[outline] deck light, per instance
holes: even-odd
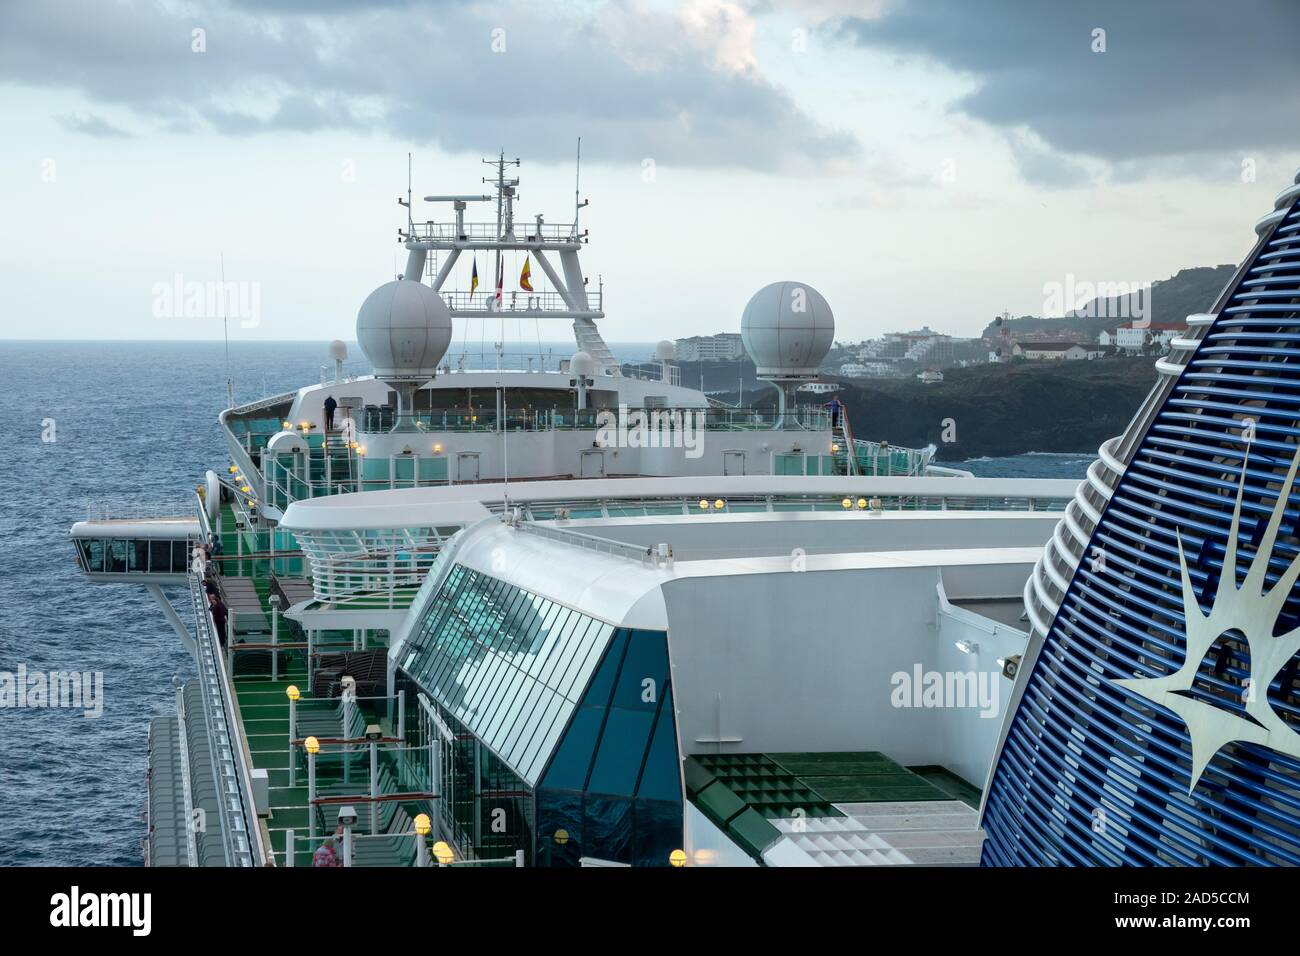
[[[849,510],[853,507],[853,503],[851,499],[846,497],[841,502],[842,506],[845,510]]]
[[[304,741],[304,748],[309,755],[315,755],[319,753],[320,747],[318,739],[314,736],[309,736]]]
[[[857,499],[856,506],[859,510],[866,508],[868,503],[866,499],[861,497]]]
[[[831,452],[834,454],[838,454],[840,450],[840,447],[838,443],[831,443]]]
[[[669,858],[670,865],[676,868],[681,868],[685,866],[687,861],[687,857],[684,851],[680,849],[676,849],[670,853]]]
[[[233,465],[228,468],[229,473],[233,475],[233,474],[237,473],[238,469],[236,466]]]
[[[433,853],[436,860],[440,866],[448,866],[454,858],[454,853],[450,846],[444,841],[439,841],[433,845]]]
[[[699,502],[699,508],[702,510],[707,510],[709,506],[707,499],[701,499]]]
[[[435,443],[433,446],[433,452],[436,454],[440,454],[443,450],[443,446],[439,443]]]
[[[979,645],[973,642],[966,640],[960,640],[954,643],[957,649],[966,654],[971,655],[978,653],[979,649]]]
[[[431,822],[430,818],[427,814],[421,813],[414,820],[414,828],[416,833],[421,836],[427,836],[431,831]]]
[[[304,431],[308,431],[311,427],[311,423],[305,420],[301,422],[299,427]]]
[[[557,845],[563,846],[567,844],[570,838],[567,829],[561,828],[556,830],[554,836],[554,840]]]
[[[248,485],[241,486],[241,491],[246,495],[251,492],[251,487]]]
[[[299,688],[295,685],[289,685],[286,689],[286,695],[289,700],[296,701],[300,699],[301,695]]]
[[[356,449],[358,456],[364,457],[366,454],[366,446],[362,445],[358,445]]]
[[[293,425],[291,421],[285,421],[282,422],[283,429],[288,430],[292,429]]]
[[[714,503],[714,509],[719,510],[724,509],[725,503],[722,499],[717,499]]]

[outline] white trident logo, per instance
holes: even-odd
[[[1178,538],[1186,637],[1186,657],[1179,670],[1162,678],[1115,680],[1117,684],[1177,714],[1186,723],[1192,746],[1192,764],[1188,792],[1189,797],[1211,759],[1226,744],[1236,741],[1254,743],[1300,759],[1300,736],[1268,706],[1267,689],[1274,678],[1300,648],[1300,628],[1273,637],[1274,625],[1300,573],[1300,557],[1293,561],[1271,589],[1265,592],[1265,577],[1300,462],[1300,449],[1292,461],[1264,535],[1240,588],[1237,583],[1237,543],[1248,455],[1243,465],[1220,579],[1209,616],[1201,612],[1189,573],[1180,533]],[[1250,650],[1250,675],[1242,698],[1247,718],[1184,694],[1192,689],[1199,666],[1218,637],[1233,629],[1243,634]]]

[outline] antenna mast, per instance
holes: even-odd
[[[233,386],[230,369],[229,343],[228,332],[228,315],[225,305],[226,285],[224,269],[224,253],[220,253],[220,262],[222,289],[221,301],[222,303],[223,335],[225,351],[225,360],[227,380],[227,392],[228,408],[234,408],[233,395]]]
[[[580,173],[581,151],[581,137],[579,136],[577,140],[577,151],[575,167],[575,204],[574,225],[573,229],[575,238],[580,235],[579,222],[579,211],[582,206],[580,199]]]

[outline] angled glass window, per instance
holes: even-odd
[[[681,777],[665,633],[619,629],[614,632],[578,706],[561,733],[554,754],[537,787],[537,862],[544,865],[574,865],[581,856],[642,865],[667,866],[670,853],[682,845],[682,802]],[[553,832],[563,828],[569,839],[564,847],[553,846]]]
[[[422,624],[412,642],[413,655],[404,669],[423,690],[531,786],[547,763],[614,631],[612,626],[487,575],[456,565],[422,611]]]

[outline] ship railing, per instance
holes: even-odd
[[[446,863],[436,860],[436,845],[432,828],[429,834],[421,835],[412,827],[406,830],[375,835],[354,832],[350,835],[353,845],[352,859],[344,859],[344,850],[338,837],[331,833],[313,836],[291,829],[286,831],[286,866],[311,865],[316,850],[327,841],[333,841],[334,852],[344,867],[391,866],[396,862],[405,862],[406,857],[401,847],[402,838],[409,840],[415,866],[521,868],[526,866],[526,852],[521,849],[509,856],[489,858],[452,859]]]
[[[345,365],[343,369],[343,376],[338,378],[338,370],[333,363],[319,366],[320,372],[319,383],[322,385],[343,384],[354,382],[371,374],[369,370],[363,370],[361,366],[353,366],[351,370]]]
[[[192,501],[187,499],[161,500],[153,501],[138,499],[121,498],[117,499],[99,499],[86,501],[86,521],[192,519],[194,508]]]
[[[414,414],[413,418],[428,430],[436,432],[496,432],[502,424],[507,430],[532,432],[597,430],[603,428],[645,429],[651,433],[686,428],[702,428],[706,431],[824,431],[830,428],[830,414],[824,409],[805,408],[784,414],[753,409],[660,407],[627,408],[625,418],[621,409],[507,408],[502,417],[493,409],[448,409]],[[388,407],[367,407],[362,416],[365,434],[375,434],[390,431],[395,421],[395,411]],[[893,447],[889,450],[903,462],[898,468],[916,468],[923,457],[928,460],[927,451]],[[870,448],[884,448],[868,441],[863,444],[863,455]]]
[[[507,316],[513,313],[525,313],[532,314],[553,312],[559,317],[577,315],[598,317],[602,315],[602,294],[599,290],[586,292],[587,304],[585,308],[574,308],[558,292],[503,291],[501,302],[497,303],[495,290],[470,292],[448,291],[438,293],[451,312],[499,313]]]
[[[660,548],[637,545],[562,528],[536,524],[530,521],[512,522],[518,530],[585,549],[621,557],[654,567],[671,564],[672,554],[670,545]]]
[[[536,222],[516,223],[513,236],[503,235],[501,227],[496,222],[467,222],[463,223],[426,221],[413,223],[410,233],[411,239],[417,241],[434,241],[545,242],[576,242],[573,223],[542,223],[540,229]]]
[[[410,598],[436,560],[443,545],[461,527],[450,526],[422,529],[380,529],[360,530],[334,529],[327,531],[294,533],[309,564],[315,600],[340,605],[362,605],[371,609],[385,603],[391,608],[408,606]]]
[[[474,351],[470,351],[466,342],[458,352],[448,352],[438,374],[451,375],[467,373],[504,371],[517,372],[558,372],[561,361],[569,358],[567,352],[562,359],[556,357],[551,349],[534,351],[504,351],[499,355],[494,351],[480,346]]]
[[[205,724],[211,749],[214,779],[217,785],[226,863],[231,866],[261,866],[270,858],[263,839],[250,776],[251,759],[240,725],[232,686],[213,627],[201,577],[192,572],[189,576],[192,607],[194,615],[199,677]]]
[[[178,738],[178,748],[185,826],[186,850],[187,865],[192,868],[198,867],[197,838],[196,829],[191,822],[194,818],[192,797],[189,746],[189,730],[184,695],[184,685],[176,678],[176,703]]]
[[[850,501],[850,510],[856,510],[856,499],[879,501],[881,511],[1062,511],[1072,499],[1066,495],[962,495],[925,493],[923,481],[918,481],[918,490],[913,492],[881,491],[874,488],[868,475],[850,498],[842,495],[790,495],[768,494],[730,495],[725,498],[710,495],[627,498],[621,499],[602,497],[527,502],[517,505],[529,521],[561,520],[588,517],[646,517],[731,512],[844,511],[844,500]],[[500,509],[500,502],[486,502],[490,510]]]
[[[227,419],[230,411],[222,411],[218,417],[232,462],[250,484],[255,498],[260,501],[265,501],[264,480],[260,470],[253,462],[250,450],[239,439],[231,429]]]
[[[918,449],[908,448],[870,440],[852,439],[855,463],[860,475],[876,477],[924,475],[935,452],[933,445]]]

